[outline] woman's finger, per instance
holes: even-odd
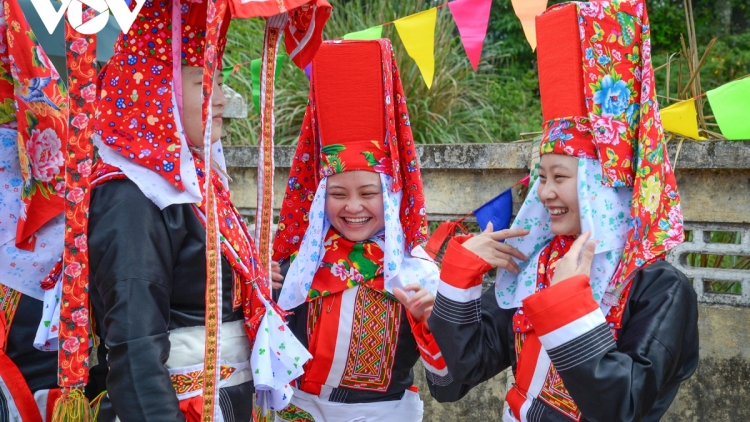
[[[403,305],[408,307],[409,298],[406,292],[403,290],[399,288],[394,288],[393,290],[393,294],[396,299]]]
[[[579,272],[583,272],[589,275],[595,253],[596,242],[592,240],[588,240],[585,244],[583,251],[581,255],[581,259],[579,267]]]
[[[515,229],[509,229],[501,230],[491,233],[490,237],[494,240],[498,241],[507,239],[515,237],[521,237],[527,235],[529,232],[529,230],[517,228]]]
[[[284,284],[274,281],[272,283],[272,288],[278,290],[278,289],[282,289],[283,285]]]
[[[573,243],[568,251],[565,256],[567,257],[569,256],[573,259],[575,263],[578,263],[581,253],[586,242],[590,236],[590,231],[587,231],[578,236],[578,237]]]
[[[493,248],[501,252],[514,257],[520,260],[524,261],[528,260],[528,257],[513,247],[504,243],[494,242]]]

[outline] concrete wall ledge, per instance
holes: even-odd
[[[433,221],[459,218],[477,208],[528,174],[533,151],[531,142],[514,142],[516,143],[418,145],[417,150],[422,168],[428,215]],[[750,141],[686,141],[682,142],[669,142],[668,148],[672,163],[675,167],[686,221],[693,222],[750,223]],[[227,147],[225,151],[230,174],[236,182],[233,186],[235,204],[247,215],[254,215],[256,204],[258,148],[253,146]],[[276,177],[274,185],[274,198],[282,198],[295,148],[291,146],[275,147]],[[514,195],[516,212],[526,193],[524,188],[515,188]]]
[[[417,145],[417,150],[423,170],[438,169],[445,170],[452,169],[505,170],[528,169],[532,151],[530,142],[515,142],[513,143]],[[681,148],[679,141],[669,142],[668,147],[670,157],[673,162],[679,148],[680,150],[676,168],[685,169],[750,169],[750,141],[726,141],[710,140],[708,141],[683,141]],[[229,166],[239,168],[257,168],[258,152],[256,146],[225,147],[226,158]],[[277,146],[275,150],[274,158],[277,166],[281,168],[289,168],[294,155],[295,146]]]

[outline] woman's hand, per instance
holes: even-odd
[[[477,255],[495,268],[501,268],[514,273],[520,272],[520,269],[512,257],[524,261],[528,259],[525,255],[516,249],[499,241],[511,238],[526,236],[530,232],[525,229],[510,229],[493,232],[493,224],[490,222],[482,233],[467,240],[462,244],[463,247]]]
[[[570,250],[558,261],[555,269],[555,273],[551,281],[551,286],[565,279],[579,275],[584,275],[589,276],[595,252],[596,242],[590,239],[590,232],[588,231],[578,237],[571,246]]]
[[[427,320],[431,314],[435,299],[436,298],[419,284],[414,283],[406,286],[403,290],[399,288],[394,288],[393,293],[396,298],[412,315],[416,320],[427,324]],[[405,292],[411,291],[415,292],[410,296]]]
[[[285,279],[281,274],[280,264],[276,261],[272,261],[271,270],[272,270],[271,274],[272,284],[273,289],[280,289],[284,286],[281,282]]]

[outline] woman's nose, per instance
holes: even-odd
[[[540,184],[538,191],[538,196],[541,202],[543,202],[543,203],[548,200],[554,198],[554,189],[547,183],[543,183],[545,184]]]
[[[357,200],[353,199],[349,201],[348,201],[345,207],[346,211],[351,213],[355,213],[361,211],[362,209],[362,203]]]
[[[223,109],[226,105],[227,101],[226,97],[224,94],[222,86],[221,87],[217,82],[214,86],[212,97],[212,104],[214,107],[218,107]]]

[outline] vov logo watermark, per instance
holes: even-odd
[[[61,0],[62,6],[56,11],[50,0],[30,0],[36,10],[49,33],[52,34],[64,15],[68,10],[68,21],[79,33],[91,35],[100,31],[107,25],[110,11],[123,32],[127,32],[130,28],[146,1],[147,0]],[[83,23],[83,8],[84,4],[99,14]],[[127,5],[132,2],[136,3],[134,10],[130,10]]]

